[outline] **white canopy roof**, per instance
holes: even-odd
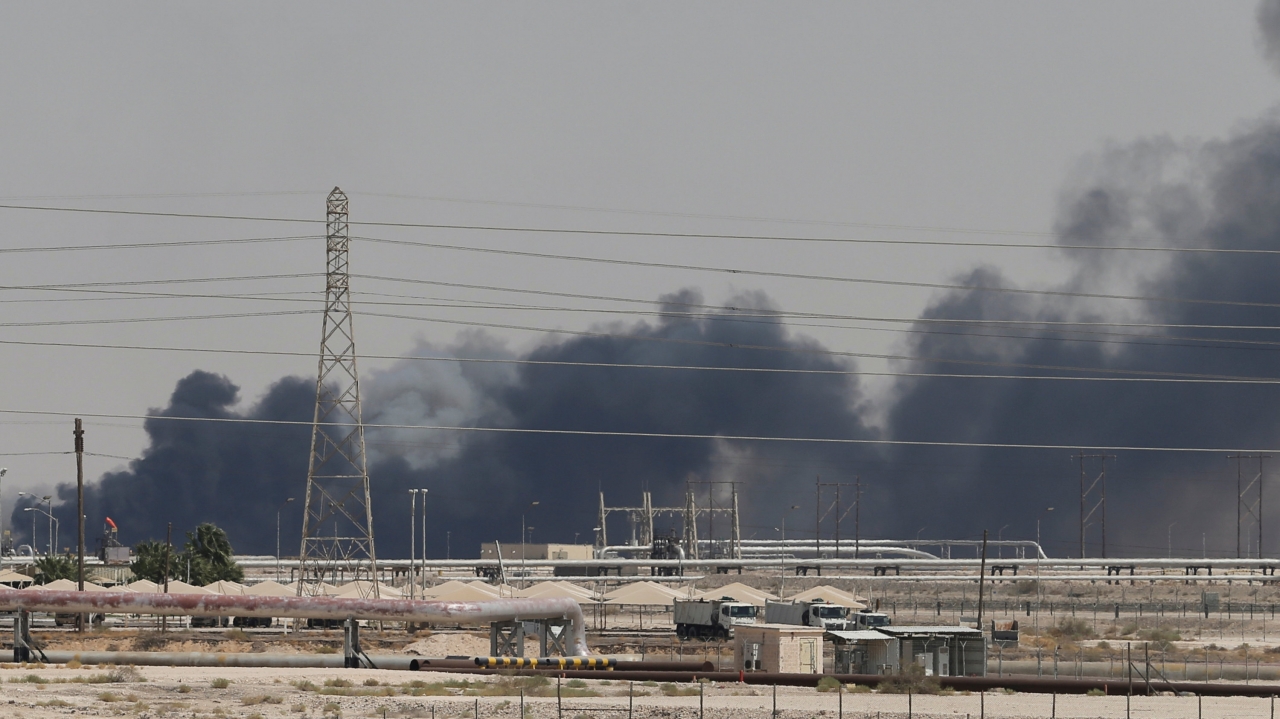
[[[68,591],[78,591],[78,583],[67,579],[59,579],[47,584],[41,585],[32,585],[29,589]],[[102,592],[111,590],[91,582],[86,581],[84,591],[89,592]]]

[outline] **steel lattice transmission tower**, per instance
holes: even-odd
[[[349,278],[348,197],[336,186],[327,199],[327,258],[326,291],[313,426],[305,500],[300,557],[302,574],[298,586],[298,595],[315,595],[325,577],[336,578],[340,572],[349,578],[373,580],[367,586],[369,596],[378,597],[377,566],[351,304]]]

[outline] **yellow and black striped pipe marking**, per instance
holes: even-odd
[[[477,666],[489,668],[535,668],[558,669],[599,669],[612,670],[615,666],[617,660],[601,657],[557,657],[535,658],[509,657],[474,657]]]

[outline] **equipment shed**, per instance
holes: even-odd
[[[986,641],[982,630],[964,626],[899,626],[891,625],[880,627],[876,630],[898,639],[900,647],[900,664],[904,666],[914,663],[922,667],[929,676],[986,676],[987,653]]]
[[[735,668],[740,671],[755,671],[818,674],[823,673],[823,628],[780,624],[736,625],[733,639]]]
[[[828,630],[824,636],[834,645],[834,674],[896,674],[899,670],[900,652],[898,639],[874,630]]]

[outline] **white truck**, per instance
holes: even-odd
[[[851,629],[875,629],[879,627],[888,626],[892,624],[892,619],[886,614],[865,609],[857,612],[852,612],[849,617],[851,624]]]
[[[727,638],[733,636],[733,627],[742,624],[754,624],[759,609],[755,606],[726,597],[718,600],[699,599],[695,600],[674,599],[673,616],[677,636],[682,639],[697,638]]]
[[[766,601],[765,622],[771,624],[785,624],[816,627],[832,630],[849,630],[858,628],[850,615],[855,613],[852,608],[832,603],[828,603],[819,598],[809,601]]]

